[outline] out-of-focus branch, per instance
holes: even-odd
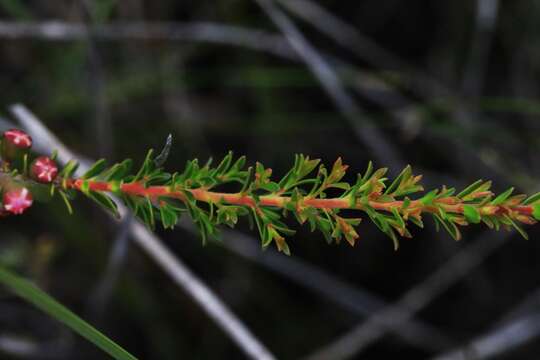
[[[382,47],[372,40],[362,34],[358,29],[342,20],[330,12],[314,1],[308,0],[277,0],[284,7],[292,13],[310,24],[333,40],[338,44],[376,68],[386,67],[391,69],[405,72],[413,83],[418,85],[413,88],[420,94],[431,98],[438,95],[444,95],[450,92],[438,82],[428,75],[419,71],[403,61],[396,55]]]
[[[464,72],[463,81],[463,90],[465,95],[476,97],[481,94],[481,87],[484,83],[487,62],[493,41],[494,37],[499,5],[499,0],[476,0],[476,15],[474,27],[474,31],[471,37],[470,52]]]
[[[130,226],[130,231],[136,244],[145,252],[170,276],[173,281],[187,292],[192,298],[207,314],[212,320],[216,322],[229,337],[250,357],[256,359],[274,359],[274,357],[266,348],[208,287],[184,264],[165,247],[157,236],[148,230],[145,226],[138,222],[133,222]],[[50,153],[52,149],[58,150],[58,160],[63,163],[67,162],[69,159],[82,160],[61,143],[25,106],[18,104],[10,107],[11,112],[34,139],[34,148],[40,152]],[[128,211],[125,206],[118,204],[119,211],[124,218]],[[83,161],[80,165],[81,171],[88,168],[88,163]]]
[[[94,106],[94,121],[89,122],[91,129],[95,134],[97,144],[98,156],[108,158],[112,156],[114,134],[111,119],[110,110],[105,91],[107,80],[106,72],[98,45],[93,37],[91,32],[88,32],[88,36],[85,41],[87,45],[86,48],[86,55],[88,67],[88,71],[87,80],[89,88],[89,92]],[[84,0],[81,4],[85,21],[85,25],[90,29],[93,25],[94,19],[91,18],[94,11],[94,5],[91,1]]]
[[[433,359],[438,360],[472,360],[485,359],[500,355],[512,350],[517,347],[523,345],[540,336],[540,289],[536,289],[522,300],[519,304],[509,311],[498,321],[493,325],[491,330],[481,335],[477,336],[465,345],[444,352]]]
[[[262,252],[255,239],[236,231],[223,231],[223,240],[217,243],[235,254],[249,260],[306,288],[326,298],[344,309],[360,316],[368,316],[385,307],[387,303],[377,296],[363,289],[355,287],[339,279],[319,268],[297,258],[283,256],[273,249],[268,249]],[[434,327],[412,317],[409,321],[400,324],[390,323],[380,323],[381,326],[411,345],[423,348],[429,351],[436,349],[447,348],[453,341]],[[197,232],[193,225],[181,223],[182,227],[192,232]],[[406,312],[407,308],[400,311]]]
[[[4,333],[5,334],[0,334],[0,352],[17,358],[18,359],[37,359],[37,358],[45,360],[52,359],[56,360],[65,358],[72,344],[68,339],[62,338],[51,341],[35,341],[21,336]]]
[[[438,269],[425,280],[405,293],[396,303],[374,314],[365,322],[361,324],[331,344],[312,354],[308,359],[312,360],[333,359],[344,359],[352,357],[386,334],[385,330],[378,324],[382,321],[397,324],[402,323],[421,310],[437,297],[468,274],[475,267],[481,264],[487,257],[504,244],[509,237],[509,233],[497,233],[496,235],[486,234],[472,244],[460,251]],[[403,313],[402,309],[409,309]]]
[[[501,355],[515,348],[525,344],[540,335],[540,312],[535,314],[524,316],[514,320],[506,325],[495,329],[483,335],[478,337],[465,346],[435,357],[433,360],[475,360],[486,359]]]
[[[284,8],[305,21],[343,47],[349,50],[360,58],[376,68],[388,68],[406,75],[410,89],[428,102],[433,102],[441,98],[451,102],[463,110],[450,119],[461,127],[465,127],[462,120],[473,117],[470,113],[470,109],[466,109],[469,99],[452,90],[434,77],[409,65],[394,54],[362,34],[356,27],[339,18],[312,0],[278,0]],[[474,36],[475,39],[471,56],[474,60],[469,62],[467,73],[474,77],[473,82],[481,82],[483,69],[479,69],[479,64],[484,64],[492,40],[498,5],[498,0],[478,0],[477,7],[477,29]],[[359,80],[353,83],[353,87],[361,96],[383,108],[391,114],[398,124],[406,123],[405,117],[418,116],[417,111],[421,104],[403,96],[393,87],[380,80],[376,80],[385,86],[387,92],[386,96],[372,92],[369,85],[373,81],[366,81],[365,77],[359,75]],[[452,146],[459,146],[461,155],[457,157],[453,156],[448,159],[458,167],[466,166],[468,172],[479,177],[488,177],[503,181],[505,172],[498,172],[502,165],[495,166],[486,162],[483,158],[479,157],[477,151],[469,147],[462,139],[434,134],[428,127],[424,132],[423,137],[426,141],[440,145],[446,143]],[[333,62],[339,70],[349,74],[358,74],[354,67],[334,57]],[[475,166],[468,166],[472,162],[463,160],[472,158],[479,159],[474,162]],[[396,109],[396,100],[400,107]],[[477,86],[473,84],[468,88]]]
[[[130,243],[130,226],[133,220],[132,214],[128,214],[119,225],[118,233],[112,243],[106,268],[97,285],[89,297],[88,308],[88,312],[99,321],[101,318],[107,302],[111,294],[119,276],[123,265],[126,261],[127,256]]]
[[[320,83],[335,105],[348,122],[355,134],[368,148],[372,152],[373,156],[384,163],[388,164],[392,167],[401,168],[404,162],[396,150],[380,131],[368,121],[366,121],[366,116],[354,100],[347,92],[344,86],[333,68],[328,64],[326,60],[307,40],[294,24],[275,4],[272,0],[255,0],[284,35],[298,55],[305,63]]]
[[[271,53],[278,56],[291,59],[296,57],[288,44],[281,36],[270,34],[265,31],[209,22],[173,23],[162,22],[158,23],[135,22],[102,24],[88,28],[85,24],[56,21],[34,22],[20,22],[0,21],[0,37],[12,39],[30,38],[54,41],[61,41],[84,40],[90,36],[97,40],[123,41],[127,40],[166,41],[196,41],[238,46]]]

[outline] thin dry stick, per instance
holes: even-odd
[[[319,4],[310,0],[277,0],[284,7],[292,13],[302,19],[346,49],[350,51],[371,65],[377,68],[384,67],[405,72],[410,76],[414,84],[418,84],[413,89],[423,96],[427,96],[430,98],[437,95],[450,95],[450,91],[430,76],[419,71],[403,61],[397,56],[362,34],[358,29],[339,18],[324,8]]]
[[[404,62],[397,56],[366,37],[353,26],[340,19],[313,1],[307,0],[278,0],[282,5],[294,14],[312,25],[318,30],[375,67],[387,67],[401,71],[409,75],[412,86],[412,90],[428,101],[433,101],[439,96],[460,106],[464,110],[457,116],[450,119],[462,126],[460,117],[471,117],[464,108],[468,100],[453,91],[433,77],[418,70]],[[406,115],[404,109],[408,109],[410,117],[412,111],[421,106],[412,100],[408,99],[383,81],[377,81],[391,94],[391,98],[372,93],[369,85],[373,80],[367,82],[359,80],[352,85],[359,94],[370,101],[388,110],[398,123],[402,124]],[[488,164],[459,139],[455,138],[446,139],[428,128],[423,131],[424,139],[429,142],[435,142],[448,141],[460,148],[464,159],[477,159],[475,167],[468,166],[467,170],[482,177],[486,173],[494,180],[503,179],[498,171]],[[478,12],[482,14],[483,28],[489,28],[493,23],[497,9],[496,0],[480,0]],[[354,67],[337,59],[336,66],[345,73],[358,74]],[[460,167],[472,162],[455,161],[456,156],[448,159]],[[395,110],[395,103],[401,104],[401,109]]]
[[[237,255],[247,259],[288,279],[326,298],[344,309],[360,316],[368,316],[386,307],[386,302],[368,291],[351,285],[327,272],[296,257],[286,257],[271,249],[261,252],[260,247],[253,238],[242,233],[230,230],[231,231],[223,231],[223,241],[216,242],[217,245],[222,246]],[[388,323],[381,323],[380,325],[412,346],[419,347],[431,351],[448,347],[453,341],[438,329],[417,319],[411,315],[410,320],[402,324]],[[185,224],[181,221],[181,226],[194,233],[199,233],[191,223]],[[402,307],[401,312],[406,312],[409,310]]]
[[[381,321],[393,323],[396,325],[402,323],[421,310],[437,297],[468,274],[474,268],[478,266],[491,254],[502,246],[510,236],[508,233],[499,233],[495,234],[487,233],[474,243],[461,250],[425,280],[420,284],[406,292],[396,303],[376,313],[370,318],[331,344],[317,351],[307,358],[311,360],[336,359],[346,359],[354,356],[388,332],[379,325]],[[408,309],[408,312],[400,312],[402,308]]]
[[[401,168],[404,162],[396,150],[379,131],[378,129],[366,120],[366,116],[347,92],[335,71],[310,43],[305,38],[290,19],[276,6],[272,0],[255,0],[279,29],[287,39],[292,47],[319,81],[335,105],[348,122],[351,127],[358,138],[368,147],[372,154],[384,163],[388,164],[392,167]]]
[[[433,358],[433,360],[476,360],[487,359],[501,355],[518,347],[523,345],[540,336],[540,313],[536,313],[527,315],[514,320],[506,325],[495,329],[474,339],[467,345],[461,348],[450,351]]]
[[[158,237],[141,224],[134,221],[130,226],[131,233],[136,243],[170,276],[173,281],[187,292],[193,299],[251,359],[271,359],[275,358],[269,351],[206,285],[194,274],[189,270],[187,266],[171,253],[162,243]],[[11,112],[34,138],[34,146],[36,150],[47,153],[54,149],[58,150],[58,160],[64,163],[71,159],[80,159],[59,141],[25,106],[18,104],[10,107]],[[119,211],[123,217],[129,212],[125,206],[119,205]],[[80,167],[85,168],[84,159]]]
[[[124,41],[131,40],[135,41],[148,40],[179,41],[198,41],[232,45],[245,47],[253,50],[266,52],[282,58],[296,61],[300,60],[296,52],[285,38],[264,31],[212,23],[115,23],[101,24],[90,29],[86,28],[81,24],[72,24],[58,21],[44,22],[6,22],[0,21],[0,37],[16,39],[23,38],[35,38],[50,41],[69,41],[85,39],[90,35],[99,40],[116,41]],[[346,106],[350,114],[347,118],[352,125],[360,139],[370,141],[370,131],[367,124],[362,125],[367,127],[361,129],[353,123],[363,116],[355,104],[356,109]],[[338,62],[340,67],[352,69],[351,66]],[[375,146],[381,142],[374,142]],[[389,161],[384,161],[390,165]],[[391,151],[396,154],[395,150]]]
[[[465,68],[462,83],[463,91],[465,95],[473,97],[479,96],[482,92],[482,85],[484,84],[486,68],[488,68],[487,63],[495,35],[497,21],[499,10],[499,0],[476,0],[476,14],[473,34],[472,34],[469,54]]]
[[[91,128],[95,133],[99,157],[111,157],[114,146],[113,142],[114,136],[113,127],[111,124],[111,118],[110,109],[106,95],[105,90],[107,83],[107,76],[100,51],[98,45],[93,37],[91,32],[87,32],[88,36],[85,40],[86,59],[88,66],[88,85],[93,104],[93,112],[94,121],[90,121]],[[93,19],[91,19],[93,4],[85,0],[81,4],[84,12],[83,17],[89,22],[84,24],[91,28]]]
[[[522,300],[519,304],[509,311],[498,321],[494,325],[491,330],[481,335],[477,336],[465,345],[445,351],[445,352],[436,356],[436,360],[484,359],[503,354],[529,342],[533,339],[540,336],[540,315],[538,311],[540,304],[540,289],[537,288]]]
[[[539,309],[540,309],[540,288],[537,288],[531,292],[527,295],[522,298],[518,305],[517,305],[511,310],[506,313],[495,325],[497,327],[501,327],[517,318],[527,314],[533,313]]]
[[[70,23],[59,21],[31,22],[20,22],[0,21],[0,37],[11,39],[31,38],[52,41],[64,41],[83,40],[91,36],[97,40],[104,40],[117,41],[121,40],[174,41],[180,41],[189,42],[196,41],[238,46],[259,51],[265,51],[281,57],[292,59],[296,57],[289,45],[281,36],[270,34],[264,31],[216,23],[206,22],[175,23],[157,22],[152,23],[140,22],[112,23],[103,24],[89,28],[80,23]]]
[[[126,258],[128,253],[130,242],[129,234],[130,232],[130,225],[133,219],[130,213],[118,226],[118,231],[112,243],[108,258],[106,267],[100,279],[89,297],[87,306],[89,314],[99,321],[101,319],[107,303],[113,291],[115,285],[118,279],[123,266],[126,262]]]

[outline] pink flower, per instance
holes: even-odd
[[[4,132],[4,138],[6,142],[13,145],[18,148],[23,149],[29,149],[32,145],[32,139],[30,135],[23,131],[18,129],[11,129]]]
[[[32,176],[39,182],[44,183],[49,183],[53,181],[56,177],[58,173],[58,167],[54,160],[46,156],[41,156],[34,160],[31,169]]]
[[[6,191],[3,196],[3,206],[4,210],[13,214],[21,214],[28,208],[32,206],[33,200],[32,196],[29,190],[23,187],[24,188],[20,188]]]

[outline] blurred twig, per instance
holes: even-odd
[[[270,53],[280,57],[295,61],[302,60],[308,64],[321,83],[324,81],[325,88],[358,136],[373,152],[377,156],[392,169],[402,168],[403,163],[397,151],[393,149],[375,127],[361,119],[367,119],[352,98],[345,90],[336,73],[329,64],[330,60],[340,69],[344,69],[347,74],[353,67],[330,57],[326,58],[309,44],[286,16],[284,21],[291,25],[287,30],[293,29],[294,41],[290,43],[281,36],[259,30],[206,22],[178,23],[141,22],[109,23],[89,28],[82,24],[57,21],[41,22],[18,22],[0,21],[0,37],[17,39],[22,38],[34,38],[52,41],[69,41],[86,39],[90,34],[95,40],[124,41],[129,40],[198,41],[239,46]],[[369,86],[359,82],[355,85],[362,95],[388,110],[388,104],[382,96],[369,96],[370,92]],[[447,91],[432,81],[423,83],[431,84],[426,92],[431,95]],[[458,139],[451,138],[449,142],[454,142],[471,157],[478,158],[477,154],[463,145]],[[415,105],[409,101],[403,102],[404,96],[397,96],[396,99],[410,108]],[[481,167],[475,167],[477,173],[486,171],[488,167],[480,160]],[[501,173],[491,170],[489,176],[496,179],[501,177]],[[397,110],[391,111],[393,116],[401,122],[402,116]],[[381,50],[378,56],[387,56],[387,52]],[[434,86],[442,90],[431,93]],[[431,134],[427,133],[426,138],[431,140]],[[352,31],[353,27],[347,26],[348,32]],[[393,95],[398,95],[398,91],[392,90]],[[389,61],[393,62],[395,57],[391,56]],[[295,45],[296,49],[290,46]]]
[[[37,341],[21,336],[4,333],[0,335],[0,351],[9,355],[14,356],[18,359],[22,359],[26,358],[31,359],[65,359],[71,348],[72,342],[71,340],[64,337],[50,341]]]
[[[112,154],[113,144],[113,128],[111,125],[111,120],[110,111],[105,91],[106,83],[106,76],[102,58],[92,32],[88,31],[86,41],[87,45],[88,73],[88,79],[90,90],[94,105],[94,115],[95,121],[90,122],[95,132],[99,158],[100,157],[110,158]],[[91,16],[95,13],[94,4],[88,0],[84,0],[81,4],[83,8],[85,21],[85,25],[89,28],[93,27],[95,20]]]
[[[273,0],[255,0],[284,35],[298,55],[303,60],[314,75],[320,82],[322,86],[338,109],[348,122],[355,134],[369,149],[375,158],[395,169],[402,168],[405,163],[392,145],[378,129],[366,120],[366,116],[347,92],[335,71],[319,53],[305,38],[290,19],[274,4]]]
[[[256,359],[274,359],[274,357],[265,347],[249,330],[203,282],[182,262],[163,245],[159,238],[139,222],[133,222],[130,226],[130,231],[136,244],[154,260],[171,278],[174,282],[185,290],[193,299],[249,357]],[[34,139],[34,148],[40,152],[49,152],[53,149],[58,149],[58,160],[64,163],[69,159],[80,159],[57,139],[50,132],[25,106],[18,104],[10,107],[11,112]],[[122,217],[126,216],[129,210],[119,202],[118,207]],[[88,163],[81,163],[81,171],[88,167]]]
[[[118,233],[112,244],[106,269],[96,287],[91,294],[88,305],[90,314],[99,320],[102,316],[108,299],[120,274],[121,268],[125,262],[129,247],[129,234],[132,221],[132,215],[128,214],[120,223]]]
[[[247,259],[284,277],[326,298],[352,313],[362,316],[368,316],[385,307],[385,301],[365,290],[350,285],[315,266],[303,261],[298,258],[286,257],[272,249],[262,252],[257,242],[249,236],[236,231],[223,230],[223,241],[216,243],[237,255]],[[411,318],[410,320],[399,324],[389,323],[378,324],[410,344],[429,350],[445,348],[453,341],[434,327]],[[192,224],[183,226],[190,231],[196,231]],[[407,309],[401,309],[404,313]]]
[[[440,360],[461,360],[486,359],[495,356],[500,355],[528,342],[535,338],[540,336],[540,289],[536,289],[526,297],[515,307],[506,314],[494,325],[492,330],[471,340],[467,345],[450,350],[438,355],[433,359]]]
[[[463,102],[457,103],[453,117],[458,125],[469,132],[476,126],[480,117],[477,104],[482,91],[482,85],[484,84],[488,58],[493,39],[498,10],[498,0],[476,0],[476,11],[474,20],[474,30],[471,34],[470,50],[466,62],[462,79],[462,92],[469,100],[467,104]],[[474,173],[477,169],[476,165],[468,161],[469,155],[461,152],[455,155],[463,169],[470,173]]]
[[[502,327],[504,325],[512,321],[517,318],[531,313],[540,311],[540,288],[537,288],[532,292],[528,295],[524,297],[522,301],[504,316],[499,322],[498,326]]]
[[[481,94],[481,87],[484,83],[488,60],[495,33],[499,4],[499,0],[476,0],[476,15],[473,33],[471,37],[470,51],[465,68],[463,79],[463,90],[465,95],[477,97]]]
[[[501,355],[540,336],[540,313],[537,312],[531,315],[527,315],[514,320],[508,324],[478,337],[465,346],[461,348],[453,350],[435,357],[434,360],[475,360],[486,359]]]
[[[85,24],[57,21],[35,22],[20,22],[0,21],[0,37],[13,39],[32,38],[54,41],[61,41],[84,40],[90,35],[98,40],[116,40],[179,41],[198,41],[238,46],[266,51],[282,57],[291,59],[295,57],[288,44],[281,36],[270,34],[264,31],[208,22],[174,23],[148,23],[144,22],[112,23],[103,24],[89,28]]]
[[[399,324],[410,319],[415,314],[421,310],[437,297],[468,274],[473,268],[479,265],[491,254],[505,243],[512,233],[498,233],[494,235],[490,233],[486,233],[473,243],[461,250],[421,283],[407,291],[397,302],[374,314],[365,322],[361,324],[331,344],[317,351],[310,356],[309,360],[330,359],[344,359],[352,357],[387,333],[379,324],[381,322]]]
[[[385,67],[407,73],[414,84],[419,85],[413,88],[420,94],[431,98],[438,95],[447,95],[450,91],[430,76],[419,71],[403,61],[397,56],[362,34],[358,29],[342,20],[330,12],[314,1],[308,0],[277,0],[281,5],[294,14],[312,25],[317,29],[329,37],[342,47],[350,51],[371,65],[377,68]]]

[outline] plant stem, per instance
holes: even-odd
[[[209,191],[201,188],[177,190],[169,186],[151,186],[145,187],[142,182],[122,183],[117,189],[122,193],[154,199],[161,197],[178,199],[186,202],[186,192],[190,193],[196,200],[208,203],[217,203],[222,202],[232,205],[247,206],[253,208],[257,206],[283,208],[292,201],[291,197],[276,195],[264,195],[259,197],[257,202],[253,196],[242,193],[229,193]],[[335,198],[318,198],[305,196],[297,206],[318,208],[327,210],[340,209],[366,210],[367,206],[376,210],[391,212],[395,209],[401,212],[405,201],[389,201],[385,202],[379,201],[375,198],[363,203],[359,200],[352,204],[349,197]],[[412,200],[407,207],[407,212],[414,216],[423,213],[438,213],[438,206],[448,213],[463,214],[464,210],[464,202],[456,197],[444,197],[433,200],[433,204],[427,205],[418,200]],[[533,206],[521,205],[512,206],[502,205],[474,205],[481,215],[500,215],[516,213],[529,216],[533,213]],[[114,187],[112,183],[77,179],[66,182],[68,187],[80,191],[86,181],[89,190],[100,192],[113,192]]]

